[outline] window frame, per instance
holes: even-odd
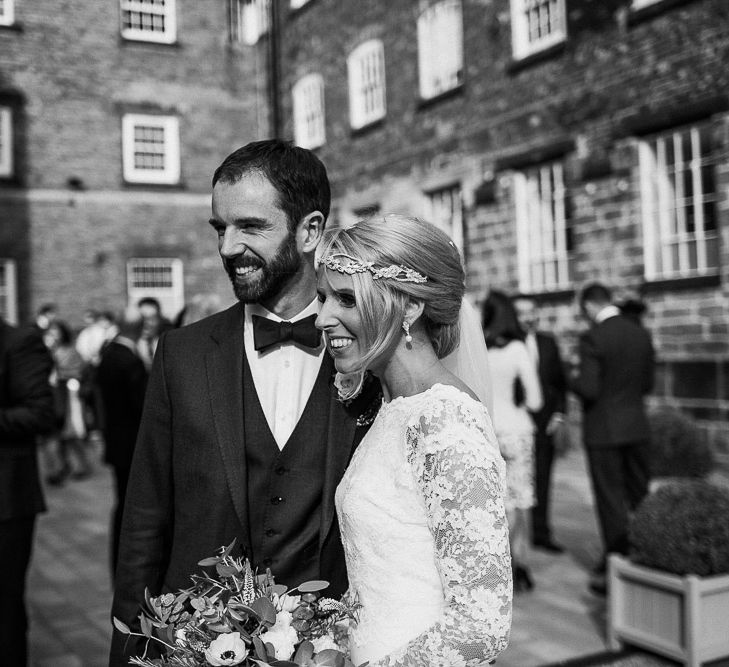
[[[172,44],[176,42],[177,37],[176,0],[166,0],[162,12],[149,11],[151,6],[142,4],[139,0],[119,0],[120,22],[120,33],[122,38],[129,41],[139,41],[163,44]],[[159,14],[164,16],[165,27],[163,31],[146,30],[138,28],[125,28],[124,23],[124,11],[137,11],[148,14]]]
[[[300,77],[294,84],[292,88],[292,101],[295,144],[303,148],[314,149],[326,144],[326,114],[323,75],[315,72]],[[316,93],[311,92],[316,85]],[[313,100],[317,100],[316,105]]]
[[[419,92],[421,100],[430,100],[445,94],[462,86],[464,79],[464,40],[463,9],[461,0],[440,0],[420,11],[417,21],[418,67]],[[448,26],[440,26],[439,22],[448,20],[446,12],[450,9],[457,9],[457,16],[454,17],[459,39],[448,40]],[[437,42],[442,39],[456,47],[451,63],[443,56],[448,51],[441,48]],[[455,71],[449,69],[449,64],[456,64]],[[442,82],[441,79],[450,79]],[[439,18],[439,12],[443,12]]]
[[[14,0],[3,0],[3,8],[1,13],[0,11],[0,26],[10,26],[14,25],[15,19],[15,11]]]
[[[521,60],[534,54],[539,53],[566,41],[567,37],[567,27],[566,0],[510,0],[511,29],[512,43],[512,55],[515,60]],[[534,2],[548,5],[552,3],[558,7],[559,15],[559,25],[545,36],[532,40],[529,36],[529,20],[527,16],[527,3]]]
[[[229,32],[231,42],[253,46],[260,40],[262,36],[268,33],[270,28],[270,18],[271,0],[229,0]]]
[[[12,178],[14,175],[14,147],[13,124],[13,112],[12,107],[2,105],[0,108],[0,178]]]
[[[659,4],[665,0],[631,0],[630,9],[634,11],[639,10]]]
[[[177,116],[132,113],[127,113],[122,118],[122,156],[124,181],[131,184],[179,185],[181,172],[180,155],[179,120]],[[134,134],[136,128],[144,124],[158,127],[163,130],[164,140],[164,147],[163,158],[168,164],[161,170],[143,169],[135,166],[135,156],[137,152],[137,144]]]
[[[569,226],[568,189],[565,182],[565,159],[556,159],[514,170],[513,175],[517,249],[517,268],[519,291],[526,294],[556,292],[570,289],[572,284],[571,274],[572,260],[569,239]],[[539,267],[541,276],[535,275]]]
[[[446,233],[456,246],[460,253],[462,258],[465,257],[465,222],[463,196],[463,190],[460,182],[449,185],[425,191],[426,200],[424,218]],[[442,209],[451,208],[448,216],[438,214],[438,207]],[[444,206],[445,198],[449,199],[449,205]]]
[[[18,301],[17,278],[17,264],[14,259],[4,258],[0,258],[0,268],[2,268],[0,275],[0,304],[4,304],[4,308],[0,308],[0,315],[10,324],[18,324]]]
[[[644,277],[649,282],[718,275],[720,270],[720,240],[718,203],[721,196],[716,183],[716,158],[710,136],[711,127],[708,122],[699,122],[672,128],[641,137],[638,146],[640,176],[641,220],[644,254]],[[713,206],[715,230],[705,229],[705,206]],[[691,154],[688,160],[684,159],[682,138],[688,132]],[[716,266],[708,265],[708,252],[711,241],[715,243]],[[710,169],[713,191],[705,190],[703,169]],[[693,217],[694,232],[688,231],[686,212],[690,206]],[[672,141],[673,163],[666,163],[667,141]],[[696,247],[695,267],[689,255],[692,242]],[[690,177],[691,194],[686,196],[686,177],[687,173]],[[709,143],[708,154],[702,153],[702,139]],[[672,254],[673,244],[677,251],[677,266]],[[702,131],[709,136],[702,137]]]
[[[298,9],[306,5],[309,1],[310,0],[290,0],[290,7],[293,11],[294,10]]]
[[[126,260],[126,281],[127,303],[130,308],[136,307],[137,302],[144,297],[154,297],[160,302],[162,313],[169,318],[176,316],[185,305],[184,296],[184,270],[183,259],[176,257],[131,257]],[[170,277],[170,287],[140,286],[134,282],[135,270],[139,268],[148,268],[152,270],[169,269]]]
[[[351,51],[347,59],[350,123],[351,129],[358,130],[379,120],[386,116],[386,83],[384,45],[381,39],[370,39],[360,44]]]

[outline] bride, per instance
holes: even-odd
[[[361,604],[358,621],[350,633],[350,648],[355,665],[368,661],[370,666],[410,666],[483,665],[493,660],[507,645],[510,627],[512,588],[508,533],[503,500],[505,472],[489,414],[470,386],[447,368],[442,359],[459,347],[459,320],[463,319],[464,272],[457,251],[446,235],[428,222],[389,214],[329,233],[319,262],[317,287],[321,307],[316,326],[323,330],[338,372],[354,382],[338,383],[343,400],[357,393],[367,370],[381,382],[384,400],[376,419],[355,454],[335,494],[351,589]],[[486,372],[484,359],[461,359],[460,369],[471,369],[473,381]],[[470,337],[483,341],[478,322]]]

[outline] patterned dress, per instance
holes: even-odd
[[[513,340],[503,347],[489,347],[489,361],[494,397],[494,424],[501,452],[506,463],[506,509],[527,509],[536,505],[534,477],[534,443],[535,425],[528,411],[538,411],[542,405],[542,396],[536,369],[524,343],[518,340]],[[517,377],[523,386],[524,400],[522,406],[514,403],[514,387]]]
[[[349,638],[354,664],[369,661],[371,667],[458,665],[466,666],[485,665],[507,647],[511,621],[512,582],[507,525],[503,500],[505,470],[487,411],[482,404],[453,386],[437,385],[422,393],[384,403],[371,428],[356,451],[335,495],[350,582],[350,594],[356,594],[362,606]]]

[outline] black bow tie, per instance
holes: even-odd
[[[312,315],[293,323],[288,321],[277,322],[254,314],[252,318],[254,338],[254,347],[256,351],[263,351],[277,344],[288,341],[292,341],[311,348],[316,348],[320,345],[321,333],[314,325],[317,315]]]

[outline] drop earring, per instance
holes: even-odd
[[[410,323],[406,320],[404,320],[402,326],[403,329],[405,333],[405,340],[406,344],[410,344],[412,341],[412,337],[410,333]]]

